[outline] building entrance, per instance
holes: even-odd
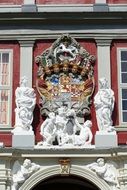
[[[44,181],[43,181],[37,185],[33,188],[31,189],[34,190],[54,190],[52,189],[59,190],[65,190],[69,189],[76,190],[100,190],[100,189],[90,182],[81,178],[73,176],[56,176],[54,177],[53,177]]]

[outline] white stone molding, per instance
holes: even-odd
[[[60,166],[58,165],[54,165],[56,166],[47,167],[47,168],[43,170],[41,169],[30,177],[29,179],[25,181],[25,183],[18,189],[21,190],[30,190],[38,184],[44,180],[51,177],[58,175],[60,175]],[[101,179],[95,174],[91,171],[86,168],[80,167],[76,165],[71,165],[70,174],[73,175],[83,178],[86,180],[87,180],[96,186],[101,190],[111,190],[110,186],[102,179]]]
[[[111,86],[111,73],[110,66],[111,68],[110,61],[110,48],[111,40],[107,40],[103,39],[102,40],[98,39],[100,40],[96,40],[97,45],[97,49],[98,65],[98,78],[100,78],[105,77],[108,81],[109,86]]]
[[[39,12],[50,12],[48,11],[53,12],[53,11],[58,12],[71,12],[69,11],[74,12],[74,11],[79,12],[83,11],[86,12],[93,12],[93,4],[48,4],[46,5],[42,4],[38,4],[37,7]],[[21,7],[22,5],[5,4],[1,4],[0,7],[0,11],[1,13],[6,12],[8,13],[13,12],[13,13],[16,12],[21,12]],[[109,8],[109,11],[114,12],[118,12],[118,11],[122,12],[125,11],[126,13],[127,9],[127,4],[108,4]],[[33,5],[35,4],[34,0],[25,0],[24,3],[24,5],[33,4]],[[96,4],[105,4],[105,1],[107,0],[96,0]]]
[[[20,78],[24,76],[28,77],[29,79],[28,83],[28,87],[32,87],[32,73],[33,57],[33,49],[34,41],[19,41],[20,45]]]
[[[5,169],[0,169],[0,190],[5,190],[5,189],[9,190],[10,189],[11,177],[11,170],[9,169],[3,168]]]

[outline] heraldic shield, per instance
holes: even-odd
[[[42,116],[47,116],[49,112],[57,112],[57,109],[64,105],[75,110],[76,114],[78,118],[84,118],[84,116],[90,114],[91,97],[93,93],[95,85],[94,78],[94,72],[93,67],[95,60],[95,56],[91,55],[82,47],[80,45],[76,40],[69,35],[67,34],[61,36],[53,43],[51,47],[47,49],[40,55],[36,57],[36,62],[38,65],[38,70],[37,74],[36,87],[40,95],[41,113]]]

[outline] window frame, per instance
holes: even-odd
[[[118,101],[119,99],[118,103],[119,115],[119,124],[123,126],[124,127],[126,127],[127,126],[127,122],[124,122],[123,119],[123,115],[122,102],[123,98],[122,100],[122,89],[127,89],[127,83],[122,83],[122,79],[121,74],[122,73],[121,68],[121,52],[123,51],[127,51],[127,47],[121,47],[117,48],[117,61],[118,75],[117,73],[118,79]]]
[[[12,88],[13,84],[12,86],[13,79],[12,81],[13,77],[13,49],[8,49],[10,48],[4,49],[5,48],[1,49],[0,50],[0,54],[3,53],[8,53],[9,55],[9,64],[10,64],[9,66],[10,74],[9,78],[10,84],[6,86],[0,86],[0,90],[9,90],[9,95],[8,106],[9,104],[8,109],[8,124],[0,124],[0,131],[1,129],[4,130],[12,128],[12,94],[13,90]]]

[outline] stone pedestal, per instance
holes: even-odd
[[[109,147],[107,148],[113,147],[117,147],[118,145],[117,135],[115,131],[113,132],[99,131],[97,131],[95,137],[95,148],[100,148]]]
[[[0,142],[0,148],[3,148],[4,147],[4,143],[2,142]]]
[[[29,132],[23,133],[18,134],[20,133],[14,133],[12,136],[12,147],[15,148],[34,148],[35,142],[35,137],[33,131],[30,132],[28,133]]]

